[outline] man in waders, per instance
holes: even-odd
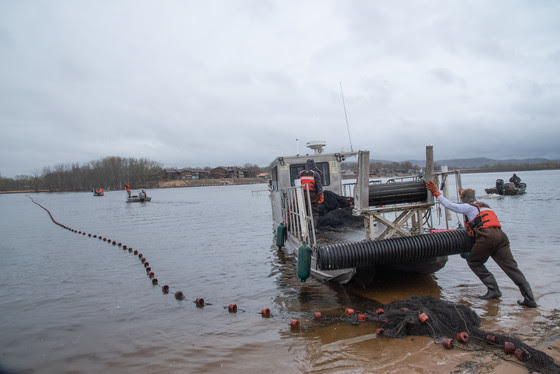
[[[299,173],[299,178],[304,190],[308,190],[312,209],[313,221],[315,229],[317,228],[318,219],[319,213],[319,206],[324,200],[323,190],[322,186],[321,177],[313,159],[308,159],[305,165],[305,169]]]
[[[437,200],[446,208],[465,215],[465,226],[469,234],[475,238],[475,242],[468,257],[467,262],[471,269],[488,288],[487,294],[478,297],[484,299],[492,299],[501,297],[501,292],[494,276],[484,265],[490,256],[519,288],[524,300],[517,300],[518,304],[533,308],[537,307],[529,282],[519,268],[512,254],[508,237],[502,230],[498,218],[488,205],[482,202],[476,202],[475,191],[471,189],[463,189],[459,191],[462,203],[458,204],[451,202],[444,197],[433,182],[429,181],[426,186]]]

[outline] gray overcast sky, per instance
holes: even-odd
[[[296,154],[296,138],[303,154],[306,141],[321,139],[327,142],[326,151],[350,150],[369,149],[375,159],[402,160],[424,158],[426,144],[433,144],[435,159],[486,157],[498,159],[536,157],[560,159],[560,0],[391,1],[269,0],[95,0],[0,0],[0,174],[5,177],[42,171],[43,167],[96,160],[109,156],[147,158],[169,167],[269,164],[276,156]],[[339,82],[343,86],[350,131],[349,140]]]

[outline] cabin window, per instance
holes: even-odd
[[[330,171],[328,162],[317,162],[316,165],[320,171],[321,177],[321,181],[323,186],[330,186]],[[295,186],[295,179],[299,179],[299,173],[305,169],[305,163],[301,164],[294,164],[290,165],[290,172],[291,186]]]
[[[274,166],[271,170],[271,186],[273,190],[278,190],[278,166]]]

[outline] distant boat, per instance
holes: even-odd
[[[133,195],[129,197],[127,197],[127,203],[140,202],[147,202],[151,201],[151,197],[148,197],[145,192],[141,191],[138,195]]]
[[[104,192],[94,191],[93,195],[96,196],[104,196]]]
[[[513,182],[504,183],[503,179],[497,179],[496,182],[495,187],[491,187],[484,190],[488,194],[495,194],[507,196],[511,196],[524,194],[526,191],[526,183],[520,182],[520,186],[516,186]]]
[[[140,202],[147,202],[151,201],[151,197],[149,197],[147,196],[142,198],[136,195],[132,195],[132,196],[127,198],[127,203]]]

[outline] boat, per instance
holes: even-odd
[[[141,192],[137,195],[132,195],[128,197],[127,198],[127,203],[140,202],[147,202],[151,201],[151,197],[147,196],[145,192]]]
[[[147,197],[140,197],[137,195],[132,195],[131,197],[127,197],[127,203],[140,202],[147,202],[151,201],[151,197],[145,196]]]
[[[495,194],[507,196],[521,195],[526,193],[526,183],[521,182],[516,186],[513,182],[509,182],[505,183],[503,179],[497,179],[496,182],[495,187],[486,188],[485,191],[488,194]]]
[[[419,175],[397,178],[385,183],[370,180],[369,151],[323,153],[325,141],[311,141],[306,145],[315,152],[311,154],[276,157],[271,164],[270,194],[276,246],[297,258],[298,276],[303,283],[310,275],[320,280],[345,284],[353,280],[367,283],[375,279],[376,275],[388,271],[400,271],[424,274],[436,272],[445,266],[449,255],[469,252],[473,242],[464,230],[445,229],[435,230],[432,221],[432,209],[435,204],[433,197],[427,191],[424,179]],[[308,191],[303,188],[298,178],[308,159],[313,159],[322,177],[325,200],[321,205],[316,228],[312,215]],[[357,157],[358,174],[355,182],[342,179],[342,162],[352,157]],[[446,174],[433,172],[432,146],[427,146],[425,180],[444,178]],[[460,171],[452,171],[459,176],[455,178],[460,187]]]
[[[93,196],[104,196],[104,192],[94,192]]]

